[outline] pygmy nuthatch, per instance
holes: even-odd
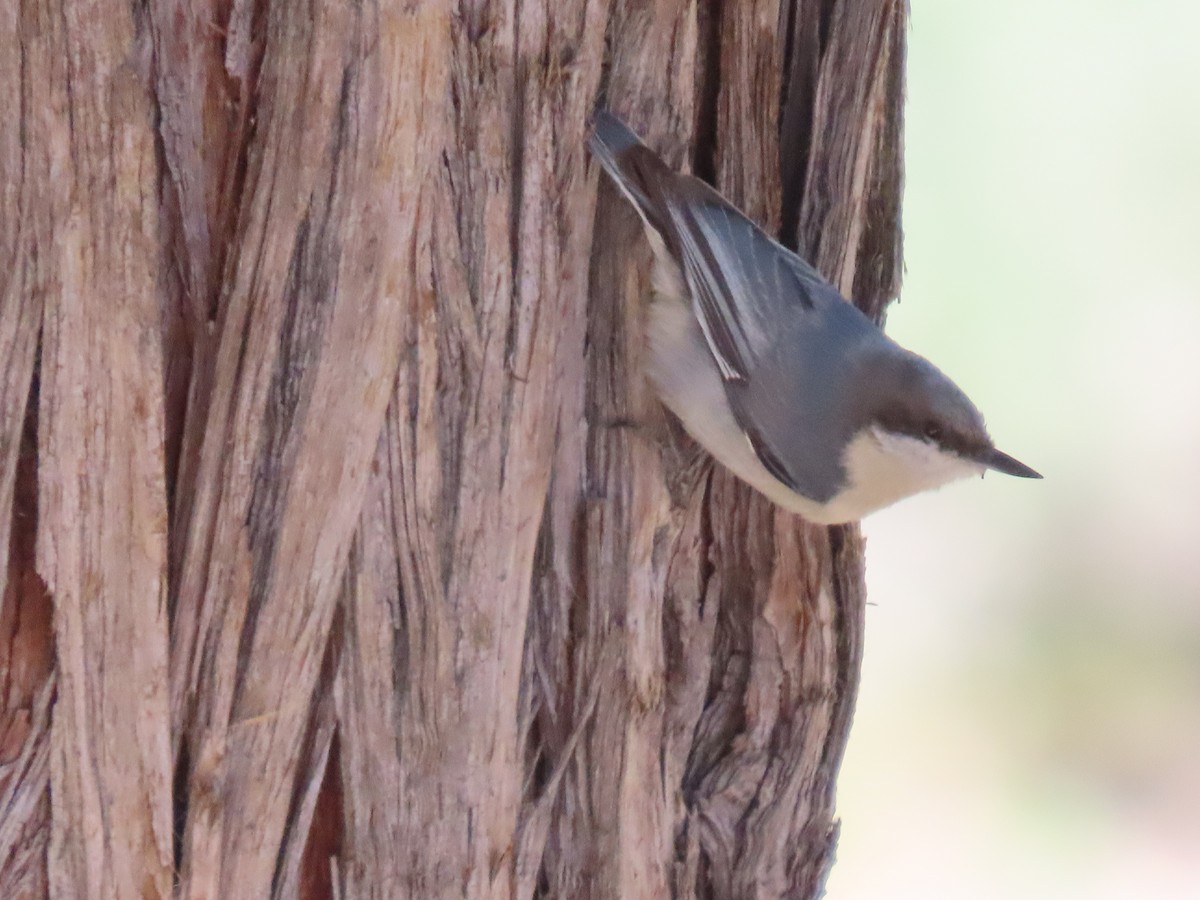
[[[929,361],[897,345],[799,256],[780,245],[703,181],[675,172],[616,117],[600,111],[589,143],[594,155],[640,215],[653,252],[653,298],[646,312],[648,373],[665,405],[677,415],[688,432],[721,463],[777,504],[820,524],[852,521],[910,495],[989,469],[1020,477],[1039,478],[1038,473],[995,448],[979,411],[962,391]]]

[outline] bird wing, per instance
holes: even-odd
[[[664,191],[665,206],[686,281],[691,291],[696,313],[709,347],[726,381],[748,381],[758,362],[778,338],[780,324],[795,318],[799,310],[812,309],[821,297],[836,291],[811,266],[769,237],[761,229],[712,190],[695,179],[678,176],[674,191]]]
[[[832,412],[843,400],[845,365],[859,345],[876,333],[874,326],[808,263],[778,243],[705,184],[678,176],[679,191],[666,194],[666,206],[697,318],[722,375],[732,414],[759,461],[772,476],[799,494],[820,502],[830,500],[845,480],[840,451],[846,436],[834,426]]]
[[[589,142],[593,153],[648,226],[659,234],[684,275],[707,344],[726,382],[745,382],[778,335],[779,325],[805,307],[810,309],[823,297],[838,297],[836,290],[801,258],[779,244],[702,180],[675,172],[617,117],[603,111],[597,113]]]

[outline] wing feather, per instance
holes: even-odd
[[[706,340],[726,380],[746,381],[777,336],[779,323],[796,315],[798,309],[811,308],[821,295],[836,291],[809,265],[766,235],[761,229],[705,186],[703,199],[688,196],[696,191],[680,191],[667,196],[667,209],[683,269]]]

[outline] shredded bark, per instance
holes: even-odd
[[[636,218],[587,159],[584,139],[597,98],[629,121],[669,161],[709,179],[878,317],[899,288],[904,0],[553,0],[273,3],[263,0],[17,3],[0,10],[0,184],[0,867],[0,897],[817,898],[836,847],[834,788],[853,709],[862,646],[863,546],[857,528],[818,528],[780,511],[708,461],[660,406],[641,374],[649,258]]]

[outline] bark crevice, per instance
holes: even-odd
[[[389,4],[154,1],[135,10],[111,0],[75,4],[8,5],[0,19],[0,107],[16,125],[0,138],[1,245],[0,418],[0,644],[21,664],[0,671],[0,896],[361,897],[816,898],[832,860],[834,783],[849,727],[862,648],[863,548],[857,529],[818,529],[775,509],[701,454],[645,383],[642,326],[651,261],[636,218],[586,155],[587,127],[598,101],[629,121],[671,164],[694,170],[805,255],[874,317],[898,289],[905,4],[899,0],[523,0]]]

